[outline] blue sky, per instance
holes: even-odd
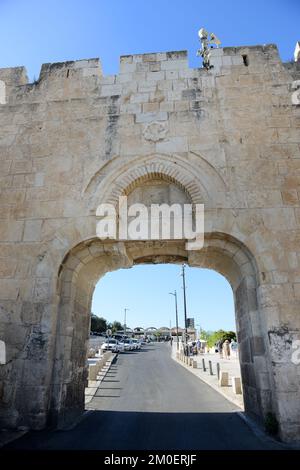
[[[105,75],[119,72],[119,55],[188,49],[191,68],[199,66],[199,59],[195,56],[199,46],[197,32],[201,26],[216,34],[222,40],[222,46],[231,46],[276,43],[283,61],[291,60],[296,41],[300,39],[300,0],[218,0],[212,1],[188,0],[84,0],[0,0],[0,67],[25,65],[30,79],[38,78],[42,63],[88,58],[100,57]],[[181,323],[183,317],[180,267],[172,265],[162,266],[138,266],[129,270],[122,270],[106,275],[97,286],[93,304],[93,311],[111,320],[116,319],[123,321],[123,308],[129,306],[128,325],[154,326],[169,325],[169,320],[174,317],[174,302],[168,292],[177,288]],[[187,270],[188,298],[188,313],[205,329],[234,329],[234,309],[231,289],[226,280],[215,272],[193,268]]]
[[[127,313],[127,324],[131,327],[141,326],[146,327],[152,326],[157,327],[170,325],[175,326],[175,304],[174,297],[168,293],[177,290],[178,304],[179,324],[184,327],[183,291],[182,286],[181,265],[139,265],[129,269],[123,269],[106,274],[100,281],[97,286],[94,294],[92,312],[111,320],[115,319],[124,323],[124,307],[131,309]],[[224,277],[211,270],[186,267],[187,317],[195,317],[195,323],[200,324],[202,328],[212,330],[220,329],[235,330],[233,295],[230,285]]]
[[[203,26],[218,35],[224,46],[249,45],[268,43],[277,43],[283,61],[292,58],[295,42],[299,40],[300,0],[216,0],[212,2],[196,0],[83,0],[0,0],[0,67],[25,65],[31,80],[38,77],[42,63],[85,58],[100,57],[105,74],[117,73],[120,55],[145,52],[188,49],[190,65],[196,67],[200,60],[195,56],[198,45],[197,31]]]

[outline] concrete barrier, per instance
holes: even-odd
[[[2,365],[6,364],[6,345],[4,341],[0,340],[0,364]]]
[[[229,376],[228,372],[220,371],[219,386],[223,387],[224,386],[228,386],[229,384]]]
[[[91,364],[89,365],[88,374],[88,380],[91,381],[96,381],[98,373],[98,367],[97,363],[95,364]]]
[[[89,364],[88,380],[92,381],[96,381],[99,373],[104,367],[108,361],[111,361],[113,355],[111,351],[106,351],[103,355],[95,364]]]
[[[233,392],[236,394],[242,394],[241,382],[241,378],[239,377],[232,377],[232,384]]]

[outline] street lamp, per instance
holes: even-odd
[[[174,293],[170,292],[169,294],[174,296],[175,300],[175,304],[176,320],[176,327],[177,343],[177,351],[179,348],[179,340],[178,323],[178,316],[177,299],[177,293],[175,289]]]
[[[187,347],[187,321],[186,304],[186,292],[185,275],[185,269],[186,265],[184,263],[182,266],[182,273],[181,275],[183,279],[183,284],[184,302],[184,310],[185,328],[185,343]]]
[[[196,324],[197,339],[200,339],[201,333],[201,326],[200,324]],[[198,328],[199,326],[199,330]]]
[[[126,336],[126,314],[129,309],[130,308],[124,308],[124,336]]]

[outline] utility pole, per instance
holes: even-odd
[[[126,336],[126,328],[127,330],[126,325],[126,312],[130,309],[128,308],[124,308],[124,336]]]
[[[177,298],[177,293],[175,289],[174,293],[169,293],[169,294],[174,296],[175,300],[175,304],[176,320],[176,328],[177,344],[177,351],[179,348],[179,340],[178,323],[178,315]]]
[[[182,266],[183,290],[184,296],[184,311],[185,329],[185,343],[187,346],[187,320],[186,303],[186,292],[185,275],[185,269],[186,265],[184,263]]]
[[[201,324],[197,323],[199,324],[196,324],[196,327],[199,327],[199,331],[198,333],[198,328],[196,328],[197,338],[198,339],[202,338],[201,337],[202,328],[201,330]]]

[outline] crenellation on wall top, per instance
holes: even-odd
[[[278,49],[276,44],[270,43],[271,44],[259,45],[252,45],[242,46],[226,47],[222,48],[224,52],[225,55],[234,55],[244,53],[242,52],[247,51],[252,54],[255,53],[263,54],[270,53],[268,54],[273,53],[278,56],[279,56]]]
[[[46,78],[51,75],[55,75],[59,76],[68,74],[71,71],[83,71],[83,76],[94,75],[102,77],[102,67],[99,58],[92,58],[90,59],[85,59],[73,61],[60,62],[54,63],[47,63],[42,65],[40,73],[39,80]]]
[[[188,60],[188,50],[181,50],[179,51],[158,52],[150,53],[138,54],[128,55],[124,55],[120,56],[120,63],[146,62],[153,62],[171,60]]]
[[[0,80],[4,82],[8,86],[15,86],[24,85],[28,84],[28,78],[26,69],[23,65],[18,67],[17,67],[0,68]]]
[[[115,75],[103,75],[100,59],[94,58],[42,64],[39,79],[33,83],[28,83],[26,69],[22,67],[4,68],[0,69],[0,100],[2,105],[31,100],[33,96],[35,100],[56,100],[78,98],[84,98],[93,93],[105,98],[116,95],[128,97],[130,94],[131,105],[140,102],[162,99],[161,95],[167,91],[169,101],[178,101],[181,97],[181,86],[195,86],[186,80],[202,78],[204,84],[207,79],[220,74],[244,73],[255,73],[259,70],[265,70],[265,66],[270,67],[278,66],[281,62],[276,44],[215,48],[209,49],[209,69],[202,67],[199,59],[199,67],[193,68],[189,67],[187,50],[172,51],[127,55],[120,56],[120,72]],[[292,74],[298,77],[299,60],[293,64]],[[169,102],[165,107],[161,105],[162,110],[172,107]],[[159,86],[159,96],[153,96],[157,91]],[[155,108],[153,104],[149,108]]]
[[[140,54],[120,56],[120,74],[126,73],[145,72],[157,72],[165,70],[169,70],[184,69],[188,68],[188,53],[186,50],[176,51],[150,53]]]
[[[208,56],[209,58],[209,64],[217,71],[224,66],[234,66],[239,65],[251,66],[251,68],[256,67],[263,63],[275,64],[282,63],[279,54],[277,46],[274,44],[268,44],[266,45],[242,46],[234,47],[214,48],[210,49]]]

